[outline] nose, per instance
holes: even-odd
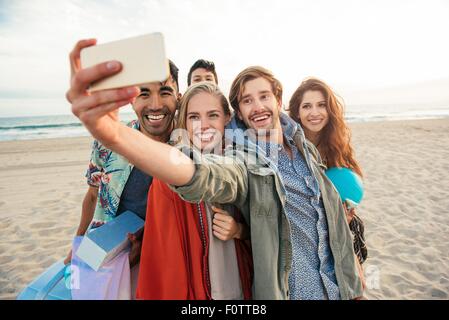
[[[200,122],[201,127],[201,131],[203,132],[210,128],[210,124],[208,120],[207,121],[207,117],[206,119],[201,119],[201,124]]]
[[[313,116],[319,116],[320,114],[317,106],[312,106],[311,111],[310,115],[311,114]]]
[[[259,113],[265,111],[265,108],[261,100],[259,99],[255,99],[254,102],[254,111],[255,113]]]
[[[148,107],[155,110],[158,110],[162,108],[162,102],[160,96],[156,94],[155,94],[153,95],[152,95],[151,99],[150,99]]]
[[[194,121],[192,125],[194,132],[203,132],[210,128],[210,124],[208,120],[206,119],[201,118],[199,119]]]

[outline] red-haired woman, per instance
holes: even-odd
[[[301,83],[292,96],[289,103],[289,109],[290,117],[299,123],[303,128],[306,138],[309,140],[317,147],[324,162],[328,168],[335,167],[345,167],[351,169],[361,177],[363,176],[361,169],[354,156],[354,151],[351,145],[351,135],[350,130],[344,120],[344,106],[329,86],[321,80],[314,78],[308,78]],[[355,215],[354,208],[347,208],[347,217],[351,231],[355,234],[354,248],[361,264],[366,258],[366,248],[363,235],[363,224],[358,216]]]
[[[327,84],[320,80],[313,78],[308,78],[301,83],[294,93],[290,100],[289,107],[290,116],[296,121],[301,124],[307,139],[314,143],[328,167],[346,167],[351,169],[363,177],[361,169],[354,156],[354,152],[350,142],[351,136],[350,130],[346,124],[344,118],[344,107],[335,94]]]

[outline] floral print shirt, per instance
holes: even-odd
[[[96,139],[93,143],[91,157],[88,169],[86,173],[87,182],[90,186],[99,188],[96,206],[93,220],[106,222],[115,218],[119,206],[120,198],[133,167],[126,158],[106,148],[99,142]],[[139,131],[139,124],[137,120],[129,122],[128,126]]]

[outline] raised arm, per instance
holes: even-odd
[[[93,93],[88,92],[89,84],[120,72],[122,67],[119,61],[109,61],[81,70],[79,63],[80,52],[83,48],[96,44],[95,40],[80,40],[70,54],[71,75],[71,85],[66,95],[67,99],[72,103],[72,113],[77,116],[93,137],[100,141],[104,146],[122,155],[141,170],[163,181],[176,186],[186,185],[193,177],[195,168],[191,159],[175,148],[153,140],[136,130],[127,127],[120,123],[118,115],[119,108],[128,104],[139,95],[139,88],[134,86],[125,88],[98,91]]]

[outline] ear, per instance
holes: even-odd
[[[282,100],[281,98],[278,102],[278,110],[281,111],[282,109]]]
[[[229,114],[230,115],[225,115],[225,126],[228,125],[231,119],[231,115]]]
[[[180,104],[181,97],[182,99],[182,95],[183,94],[179,93],[177,95],[176,105],[176,109],[179,110],[180,108],[181,102]]]

